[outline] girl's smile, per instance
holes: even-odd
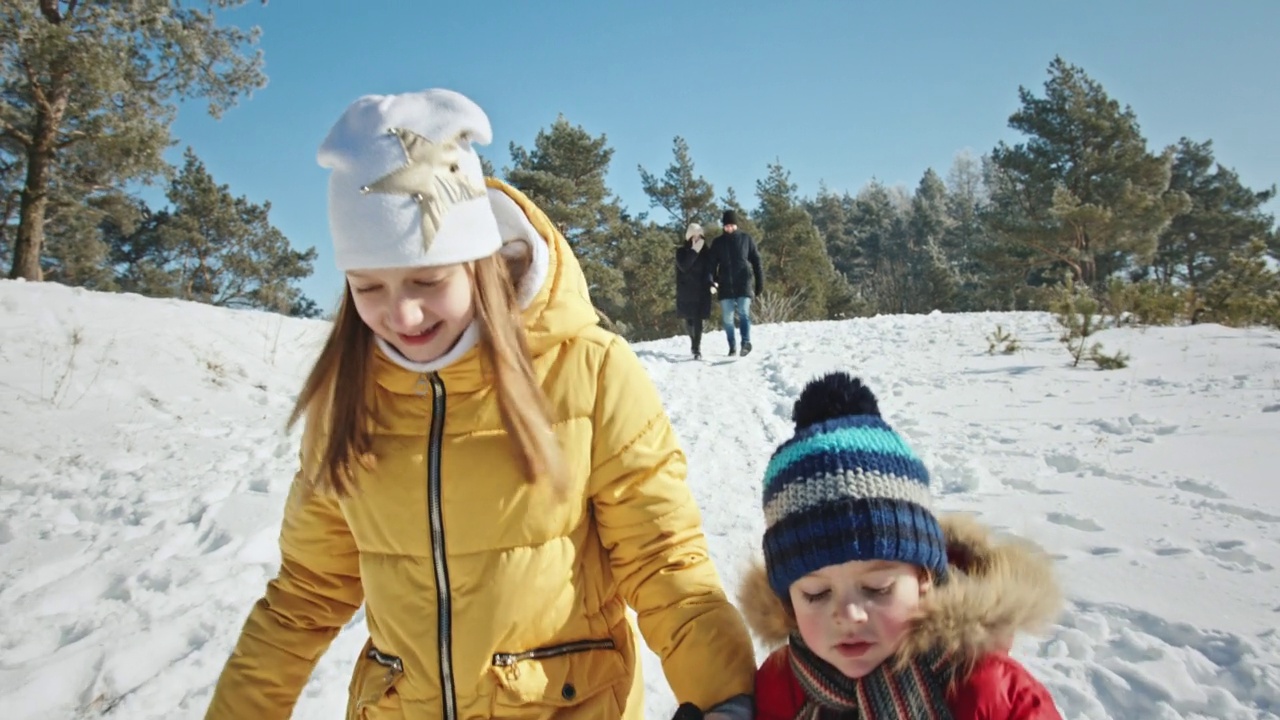
[[[475,317],[473,293],[474,285],[469,267],[463,264],[433,267],[374,269],[347,272],[347,276],[355,307],[360,317],[371,330],[392,346],[407,360],[419,363],[432,362],[449,352]]]

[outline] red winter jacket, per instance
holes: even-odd
[[[978,661],[970,675],[949,692],[947,700],[954,720],[1062,720],[1048,691],[1019,663],[1003,653],[993,652]],[[793,720],[805,703],[805,695],[790,666],[789,649],[785,646],[773,652],[757,672],[755,694],[756,720]]]
[[[921,615],[913,624],[897,653],[908,658],[933,649],[941,649],[960,662],[972,663],[972,672],[949,692],[948,703],[955,720],[1062,720],[1047,689],[1007,653],[1017,632],[1037,629],[1052,620],[1060,610],[1061,599],[1050,558],[1028,542],[995,538],[988,529],[965,515],[940,515],[939,520],[947,540],[949,579],[923,596]],[[764,569],[758,566],[747,573],[738,595],[738,604],[754,633],[769,647],[777,647],[756,674],[757,720],[791,720],[805,703],[804,692],[792,673],[786,640],[796,626],[789,612],[770,588]]]

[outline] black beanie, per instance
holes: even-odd
[[[722,226],[727,225],[738,225],[737,213],[731,209],[724,211],[722,218]]]

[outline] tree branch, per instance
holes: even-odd
[[[57,0],[40,0],[39,4],[41,13],[47,21],[53,24],[60,24],[64,17],[59,13]],[[74,8],[74,2],[72,2],[72,8]]]
[[[24,146],[29,147],[33,144],[32,138],[19,130],[14,126],[4,121],[0,121],[0,136],[8,137],[13,139]]]
[[[81,131],[73,131],[68,133],[66,139],[56,144],[57,149],[61,150],[70,147],[83,140],[89,139],[88,134]]]
[[[50,110],[50,104],[42,86],[38,80],[35,72],[25,56],[22,60],[22,66],[29,82],[31,85],[35,100],[40,107],[48,113]]]
[[[1020,241],[1044,254],[1068,264],[1076,273],[1079,278],[1081,271],[1080,266],[1070,258],[1040,245],[1034,241],[1026,238],[1019,238]]]

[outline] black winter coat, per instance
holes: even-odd
[[[711,253],[708,259],[710,272],[718,284],[718,294],[721,299],[731,299],[757,296],[763,292],[763,275],[761,262],[755,242],[750,235],[739,230],[721,235],[713,242]]]
[[[676,250],[675,258],[676,272],[676,310],[678,316],[688,319],[706,319],[710,317],[711,301],[711,278],[708,266],[709,245],[705,245],[700,252],[694,251],[690,242],[686,242]]]

